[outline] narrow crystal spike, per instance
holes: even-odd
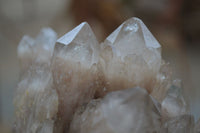
[[[117,91],[109,93],[101,100],[96,101],[92,101],[87,105],[86,109],[81,109],[77,111],[70,126],[70,133],[98,133],[103,132],[108,133],[140,133],[147,132],[151,133],[156,132],[161,132],[161,127],[160,116],[159,112],[145,89],[139,88],[134,88],[132,89],[128,89],[120,91]]]
[[[187,114],[189,111],[183,96],[182,97],[181,88],[180,89],[178,84],[178,86],[176,86],[179,81],[180,80],[175,80],[174,83],[168,91],[165,98],[162,103],[161,105],[162,105],[161,109],[162,111],[162,115],[163,119],[165,119],[181,115]]]
[[[164,127],[167,131],[167,133],[194,133],[194,117],[191,115],[179,115],[181,116],[177,116],[169,119],[163,124],[163,129]]]
[[[54,52],[52,63],[52,68],[54,83],[55,88],[58,93],[59,97],[59,106],[58,117],[56,121],[57,127],[56,132],[61,132],[65,131],[66,132],[68,131],[69,123],[73,116],[73,114],[77,107],[83,103],[87,103],[88,101],[92,99],[95,92],[98,75],[97,77],[97,65],[99,57],[99,45],[93,32],[88,24],[85,21],[71,31],[66,34],[57,41]]]

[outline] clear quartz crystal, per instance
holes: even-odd
[[[165,129],[166,129],[167,133],[194,133],[194,120],[193,116],[189,115],[182,115],[178,116],[171,118],[168,120],[163,124]]]
[[[136,86],[140,86],[146,88],[150,93],[156,79],[155,76],[159,71],[161,63],[161,47],[160,45],[147,28],[141,20],[137,18],[131,18],[118,27],[101,45],[101,58],[100,63],[102,67],[102,70],[104,74],[106,82],[105,83],[105,87],[107,91],[98,92],[102,93],[109,91],[130,88]],[[101,94],[99,95],[105,95]]]
[[[162,109],[161,107],[162,115],[163,119],[165,119],[177,116],[182,115],[189,113],[189,111],[183,96],[181,92],[181,85],[180,80],[174,80],[172,85],[170,89],[168,91],[165,98],[162,102]]]
[[[26,72],[24,72],[19,83],[16,91],[16,95],[14,99],[16,120],[15,121],[14,131],[17,133],[53,133],[54,123],[54,119],[56,116],[58,109],[58,97],[56,91],[52,87],[52,75],[50,71],[50,61],[52,57],[54,47],[57,36],[55,32],[49,28],[45,28],[47,29],[42,29],[40,33],[35,40],[27,36],[23,37],[23,38],[18,47],[18,56],[22,64],[22,69],[26,69]]]
[[[152,133],[161,131],[160,115],[151,98],[148,94],[146,90],[141,88],[135,88],[119,91],[108,93],[102,100],[92,101],[87,105],[86,109],[81,109],[77,111],[74,117],[70,127],[70,133],[98,133],[102,132],[111,133],[140,133],[145,132]]]
[[[99,57],[98,51],[99,49],[99,45],[93,32],[88,24],[84,22],[62,37],[57,40],[53,57],[52,68],[54,83],[55,88],[59,96],[59,106],[58,117],[56,121],[57,127],[56,131],[59,132],[63,132],[63,131],[67,132],[69,124],[74,112],[78,106],[86,102],[86,103],[93,98],[96,89],[95,85],[97,82],[97,64]]]

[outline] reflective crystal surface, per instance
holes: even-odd
[[[18,56],[22,64],[22,69],[28,70],[22,74],[21,80],[18,85],[16,92],[16,95],[14,99],[15,109],[15,117],[14,131],[17,133],[30,133],[28,132],[35,133],[53,133],[54,123],[58,109],[58,97],[56,91],[52,87],[52,75],[50,69],[50,61],[52,57],[54,47],[56,39],[56,34],[52,29],[48,28],[42,30],[35,40],[27,36],[23,37],[23,38],[19,45],[18,50]]]
[[[77,111],[73,120],[70,127],[70,133],[99,133],[103,132],[110,133],[141,133],[145,132],[152,133],[161,131],[160,115],[151,98],[148,94],[146,90],[142,88],[134,88],[130,89],[108,93],[102,100],[91,101],[87,106],[86,109],[81,109]]]
[[[55,47],[53,58],[52,67],[54,86],[59,96],[59,106],[58,117],[56,121],[57,127],[56,131],[59,132],[67,131],[69,123],[72,118],[74,112],[78,106],[92,99],[96,90],[95,85],[97,81],[98,76],[97,75],[97,64],[99,57],[98,51],[99,49],[99,45],[93,32],[88,24],[84,22],[62,37],[57,40]]]

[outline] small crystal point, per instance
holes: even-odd
[[[160,115],[158,111],[150,97],[145,89],[139,88],[130,89],[119,91],[108,93],[102,100],[89,103],[84,111],[77,111],[74,117],[70,127],[70,133],[96,133],[100,132],[119,133],[137,133],[148,132],[152,133],[161,131],[160,126],[161,128]]]
[[[69,124],[77,107],[82,104],[87,102],[92,99],[96,90],[97,71],[96,63],[97,65],[99,57],[99,50],[99,44],[93,32],[88,24],[84,22],[82,23],[71,31],[66,34],[57,41],[54,52],[52,63],[52,68],[54,83],[55,88],[58,93],[59,97],[59,108],[58,117],[56,122],[58,128],[54,130],[58,132],[68,131]]]
[[[186,114],[189,112],[188,109],[188,108],[185,101],[183,95],[182,97],[181,88],[178,87],[180,87],[179,82],[177,79],[175,82],[174,80],[174,83],[168,91],[166,96],[162,103],[162,115],[164,119],[173,117]],[[176,86],[177,85],[179,86]]]

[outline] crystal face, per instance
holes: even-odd
[[[153,36],[141,20],[137,18],[131,18],[122,24],[109,36],[103,42],[99,44],[90,26],[85,22],[82,23],[56,41],[57,37],[55,32],[49,28],[42,29],[38,36],[34,39],[28,36],[24,36],[18,46],[18,56],[20,63],[22,72],[19,84],[18,84],[14,100],[15,110],[15,117],[14,132],[19,133],[134,133],[141,133],[145,132],[150,133],[199,133],[200,125],[199,121],[195,123],[182,94],[182,87],[179,80],[172,79],[172,71],[169,65],[161,57],[161,46]]]

